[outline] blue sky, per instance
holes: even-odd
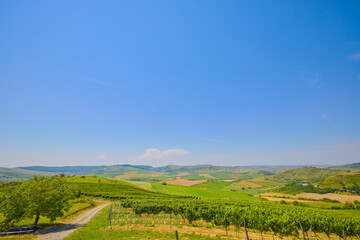
[[[219,165],[288,164],[338,164],[360,162],[360,1],[254,1],[0,1],[0,166],[5,167],[32,165],[73,165],[148,164],[156,166],[171,164],[200,164],[207,163]]]

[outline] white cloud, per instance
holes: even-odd
[[[357,53],[347,56],[347,59],[351,60],[356,61],[360,60],[360,53]]]
[[[103,159],[107,157],[107,154],[106,153],[102,153],[102,154],[92,157],[93,160],[99,160]]]
[[[162,151],[158,149],[147,149],[145,153],[139,156],[138,159],[161,159],[174,156],[181,156],[189,154],[190,153],[182,149],[171,149]]]

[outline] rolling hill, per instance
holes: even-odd
[[[340,166],[331,167],[328,169],[340,170],[349,171],[347,170],[353,171],[360,170],[360,161],[359,163],[355,163],[342,165]]]
[[[44,172],[51,172],[55,174],[63,173],[66,175],[96,175],[102,177],[114,178],[132,181],[162,181],[173,178],[178,178],[192,180],[214,180],[218,181],[223,180],[231,180],[253,178],[268,176],[272,175],[273,173],[267,171],[254,169],[240,169],[236,168],[210,165],[211,164],[204,165],[182,166],[169,165],[155,168],[145,165],[133,165],[125,164],[123,165],[101,166],[75,166],[53,167],[35,166],[23,167],[17,168],[19,169]]]
[[[169,165],[161,167],[154,167],[146,165],[130,165],[130,164],[106,166],[72,166],[56,167],[34,166],[16,168],[4,170],[0,170],[0,181],[22,180],[31,178],[34,175],[47,175],[64,173],[66,175],[95,175],[101,177],[115,178],[130,181],[142,181],[146,182],[163,181],[170,179],[177,178],[191,180],[229,181],[234,181],[240,179],[252,179],[261,178],[265,181],[284,183],[308,181],[306,182],[314,182],[345,172],[339,169],[353,169],[360,168],[360,163],[355,163],[336,167],[327,168],[305,167],[299,168],[300,166],[282,166],[252,166],[255,168],[245,167],[232,167],[216,166],[208,164],[203,165],[181,166]],[[283,168],[288,167],[288,169]]]
[[[360,186],[360,170],[356,170],[358,171],[345,172],[332,176],[326,178],[316,182],[315,184],[320,187],[328,187],[332,188],[341,189],[345,188],[350,189],[359,184]]]
[[[320,168],[310,167],[304,167],[302,168],[289,170],[282,173],[267,177],[267,180],[283,182],[285,183],[290,182],[302,182],[300,181],[312,182],[332,176],[338,174],[342,172],[341,170],[333,170]]]

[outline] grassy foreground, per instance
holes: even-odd
[[[159,231],[155,229],[128,229],[124,228],[120,229],[116,229],[116,226],[112,229],[109,228],[108,213],[110,207],[107,207],[101,211],[87,224],[84,227],[64,239],[67,240],[79,240],[92,239],[96,240],[129,239],[175,239],[175,233],[172,231]],[[194,233],[183,233],[179,232],[179,239],[195,240],[200,239],[200,240],[217,239],[225,239],[227,238],[217,236],[213,237]]]

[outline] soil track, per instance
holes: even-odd
[[[355,201],[356,200],[360,201],[360,196],[351,195],[339,194],[329,193],[325,194],[311,193],[303,193],[295,195],[295,196],[287,194],[277,193],[262,193],[264,194],[260,194],[264,197],[282,197],[295,199],[299,198],[303,198],[310,199],[319,200],[325,198],[327,198],[333,200],[337,200],[341,202],[351,201]],[[284,200],[277,198],[280,200]]]
[[[302,193],[295,196],[297,198],[301,197],[304,198],[316,199],[316,200],[324,198],[332,199],[333,200],[337,200],[341,202],[351,201],[355,201],[356,200],[360,201],[360,196],[349,195],[345,195],[329,193],[325,194],[309,193]]]
[[[95,216],[96,212],[97,213],[105,207],[109,205],[109,203],[107,203],[99,206],[88,211],[81,215],[73,221],[71,223],[63,225],[58,225],[46,228],[36,233],[33,234],[36,235],[42,235],[37,238],[37,240],[60,240],[66,237],[76,230],[83,226],[84,225],[91,220],[91,218]]]
[[[176,178],[178,179],[166,181],[167,184],[177,185],[186,186],[191,186],[196,185],[207,181],[205,180],[192,180],[182,179]]]

